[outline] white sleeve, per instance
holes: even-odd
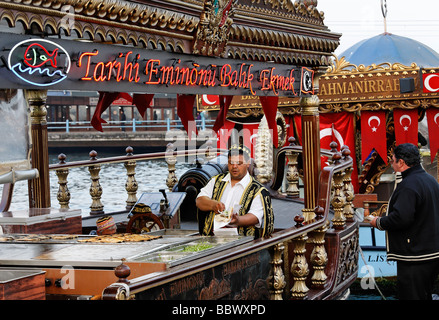
[[[213,190],[215,184],[215,180],[213,177],[200,191],[197,197],[197,198],[202,196],[206,196],[210,198],[211,200],[212,196]]]
[[[260,228],[263,224],[263,207],[261,194],[260,193],[253,199],[252,204],[248,212],[249,213],[251,213],[257,217],[259,222],[256,226],[256,227]]]

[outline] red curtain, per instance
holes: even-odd
[[[225,96],[221,95],[219,96],[220,110],[218,114],[213,127],[213,131],[218,132],[219,129],[222,128],[226,121],[227,113],[230,105],[233,98],[233,96]]]
[[[133,102],[132,102],[137,108],[143,119],[147,108],[150,107],[151,102],[154,96],[154,94],[133,94],[133,99],[132,97]]]
[[[177,114],[182,122],[185,129],[188,134],[189,139],[191,138],[191,134],[192,130],[195,130],[195,133],[198,134],[193,114],[193,108],[196,96],[194,95],[186,95],[182,94],[177,96]],[[189,127],[190,122],[194,124],[193,126]]]
[[[217,148],[224,149],[229,149],[230,147],[228,144],[228,140],[230,136],[235,125],[235,123],[227,120],[225,120],[224,125],[218,130],[217,135]]]
[[[385,111],[361,111],[361,124],[362,154],[362,164],[366,161],[373,149],[377,152],[387,165],[387,150],[386,127],[386,120]]]
[[[396,145],[404,143],[411,143],[417,146],[418,140],[418,114],[417,109],[408,110],[402,109],[394,109],[393,113],[394,117],[394,121],[395,135]]]
[[[254,158],[254,154],[255,148],[256,138],[258,133],[259,123],[248,123],[243,125],[243,142],[246,147],[248,147],[251,152],[251,157]]]
[[[276,121],[276,117],[278,102],[278,96],[260,96],[260,101],[266,118],[268,123],[268,126],[272,133],[273,143],[273,144],[277,149],[278,145],[278,137]]]
[[[132,103],[133,99],[128,93],[118,92],[99,92],[99,99],[97,104],[96,109],[91,120],[92,126],[97,130],[103,132],[102,124],[107,122],[101,118],[102,113],[110,106],[113,101],[122,98]]]
[[[102,124],[107,122],[101,118],[102,113],[112,104],[112,102],[120,98],[122,98],[130,102],[137,107],[143,119],[146,110],[149,106],[155,94],[133,94],[132,98],[130,94],[122,92],[99,92],[99,99],[94,113],[91,122],[92,126],[97,130],[103,132]]]

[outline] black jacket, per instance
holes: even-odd
[[[420,164],[402,172],[402,180],[398,185],[394,191],[389,202],[388,210],[386,216],[377,219],[377,227],[381,230],[387,230],[387,260],[420,261],[429,260],[439,258],[439,185],[436,180],[423,169]]]

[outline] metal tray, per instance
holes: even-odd
[[[183,243],[178,243],[169,245],[150,252],[140,254],[127,259],[128,261],[145,262],[155,263],[154,262],[166,263],[168,267],[172,267],[222,251],[248,242],[252,241],[253,237],[232,236],[226,237],[212,236],[214,237],[200,237],[197,239],[192,239]],[[185,250],[193,246],[203,245],[205,242],[209,247],[203,250],[191,252]]]

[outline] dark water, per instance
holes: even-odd
[[[357,292],[355,293],[351,293],[347,300],[382,300],[380,301],[389,300],[397,300],[395,296],[393,295],[383,294],[383,296],[382,296],[378,293],[374,292],[364,293]]]

